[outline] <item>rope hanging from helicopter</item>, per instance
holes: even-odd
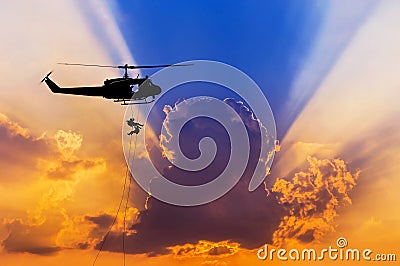
[[[126,264],[125,236],[127,232],[126,227],[126,219],[130,195],[131,181],[131,175],[129,167],[130,163],[134,164],[133,163],[135,159],[137,143],[137,136],[140,130],[143,125],[132,121],[134,121],[133,117],[133,108],[130,104],[131,115],[131,119],[127,121],[128,125],[136,128],[127,134],[130,136],[129,141],[129,147],[125,175],[123,187],[120,200],[117,211],[114,217],[113,221],[104,237],[99,249],[96,255],[92,265],[95,266],[96,263],[103,249],[109,235],[118,219],[118,216],[121,210],[124,198],[125,198],[125,202],[123,220],[122,244],[123,258],[123,265],[125,266]],[[133,135],[135,132],[135,138],[133,150],[133,154],[131,154],[132,148]],[[137,107],[137,112],[136,116],[139,121],[139,112],[140,104]],[[128,188],[127,185],[127,180],[129,179]],[[127,193],[126,198],[124,197]]]

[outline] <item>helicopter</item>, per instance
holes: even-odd
[[[183,66],[188,66],[192,64],[149,65],[136,66],[127,64],[114,66],[110,65],[84,64],[76,63],[57,63],[62,65],[75,66],[102,67],[124,69],[125,72],[123,76],[119,78],[105,79],[103,86],[73,87],[66,88],[60,87],[49,77],[52,73],[52,71],[47,74],[41,81],[42,84],[44,81],[53,93],[69,94],[74,95],[101,97],[114,100],[114,102],[119,102],[123,105],[146,104],[153,102],[156,96],[161,93],[161,88],[153,83],[147,76],[144,78],[139,78],[139,74],[135,79],[128,76],[128,69],[155,68]],[[137,90],[133,87],[137,85]]]

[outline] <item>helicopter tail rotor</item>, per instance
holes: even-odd
[[[53,71],[51,71],[39,82],[42,83],[51,75]]]

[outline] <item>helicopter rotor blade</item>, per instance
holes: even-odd
[[[113,68],[119,68],[118,66],[106,65],[90,64],[73,63],[56,63],[62,65],[77,66],[81,66],[96,67]]]
[[[71,66],[78,66],[97,67],[110,68],[129,69],[139,69],[148,68],[146,69],[153,68],[173,67],[178,66],[189,66],[194,64],[176,64],[156,65],[142,65],[138,66],[132,65],[125,64],[127,65],[120,65],[116,66],[112,65],[104,65],[92,64],[72,63],[58,63],[56,64]]]
[[[132,65],[118,66],[118,68],[138,69],[143,68],[158,68],[167,67],[174,66],[172,67],[179,66],[189,66],[194,64],[168,64],[166,65],[144,65],[136,66]]]

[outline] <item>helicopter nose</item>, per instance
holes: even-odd
[[[154,90],[156,94],[156,95],[160,94],[162,90],[160,89],[162,88],[156,85],[154,85]]]

